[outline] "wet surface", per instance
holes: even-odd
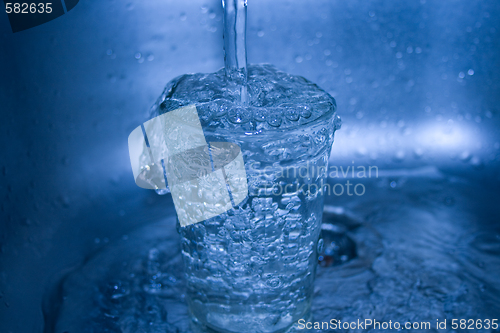
[[[327,196],[322,231],[323,242],[322,259],[318,267],[312,313],[314,321],[354,321],[370,318],[381,321],[404,322],[462,319],[492,319],[500,313],[500,228],[498,224],[499,210],[490,203],[498,197],[494,187],[484,186],[444,174],[433,168],[382,173],[378,178],[359,181],[365,185],[366,193],[355,200],[348,196]],[[168,219],[140,228],[123,238],[109,244],[57,283],[47,296],[54,302],[45,302],[46,332],[192,332],[184,298],[184,281],[178,236],[175,230],[175,218]],[[478,194],[472,199],[467,196],[472,191]],[[483,329],[477,332],[492,331]]]

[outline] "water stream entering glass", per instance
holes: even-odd
[[[224,12],[224,30],[223,34],[224,42],[224,52],[225,72],[228,80],[234,82],[236,90],[239,90],[240,100],[241,104],[246,104],[247,100],[247,67],[246,44],[246,30],[247,4],[247,0],[222,0]]]

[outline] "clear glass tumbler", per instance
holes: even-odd
[[[183,227],[178,224],[187,281],[187,300],[195,326],[209,332],[285,332],[300,319],[309,317],[317,262],[319,238],[324,200],[323,187],[326,183],[328,161],[335,131],[340,126],[340,120],[335,114],[335,101],[330,96],[332,103],[327,103],[328,109],[319,118],[284,128],[268,126],[265,130],[231,129],[205,126],[204,132],[208,142],[230,142],[238,144],[243,154],[249,192],[247,198],[227,212],[199,223]],[[257,117],[262,110],[255,107],[247,107],[242,110]],[[203,122],[203,105],[198,104],[198,111]],[[284,105],[283,111],[294,107]]]

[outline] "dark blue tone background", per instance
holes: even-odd
[[[73,10],[55,20],[29,30],[12,34],[6,14],[0,13],[0,128],[1,148],[0,171],[0,332],[40,332],[43,325],[41,303],[46,287],[66,270],[82,262],[90,252],[136,227],[173,213],[170,200],[135,186],[128,158],[127,139],[130,132],[149,117],[148,110],[169,80],[183,73],[216,71],[223,65],[221,4],[214,0],[192,1],[156,0],[148,1],[82,0]],[[500,157],[500,3],[496,1],[440,0],[403,1],[389,0],[316,1],[248,0],[248,62],[253,63],[272,63],[284,71],[302,75],[318,84],[336,98],[344,127],[337,133],[331,163],[338,165],[375,165],[382,169],[408,169],[429,166],[470,179],[488,189],[498,188]],[[487,207],[498,207],[498,196],[484,199]]]

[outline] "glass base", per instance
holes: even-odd
[[[216,330],[212,328],[202,324],[195,316],[191,316],[190,327],[193,333],[234,333],[226,330]],[[292,326],[285,330],[279,330],[271,332],[270,331],[262,332],[258,331],[254,331],[249,327],[246,332],[251,333],[296,333],[304,331],[298,329],[298,321],[303,318],[306,322],[310,322],[312,319],[312,315],[310,309],[306,314],[297,320]]]

